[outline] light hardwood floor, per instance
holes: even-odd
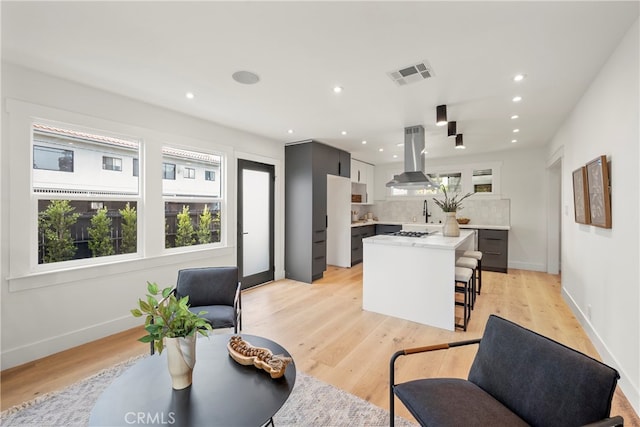
[[[243,292],[243,332],[267,337],[280,343],[291,353],[299,370],[388,410],[389,359],[394,352],[404,348],[481,337],[488,315],[495,313],[594,357],[600,358],[592,344],[560,295],[560,277],[543,273],[521,270],[509,270],[508,274],[485,272],[483,278],[483,288],[472,314],[468,331],[451,332],[362,310],[362,264],[349,269],[330,267],[323,278],[311,285],[289,280],[281,280]],[[148,352],[148,346],[137,342],[136,338],[142,335],[142,330],[137,328],[2,372],[1,393],[3,410],[44,393],[61,388],[130,357]],[[466,377],[475,353],[475,345],[402,358],[397,365],[397,381],[426,376]],[[626,426],[640,426],[640,421],[622,393],[617,389],[613,402],[612,414],[624,416]],[[402,405],[396,405],[398,414],[412,419]]]

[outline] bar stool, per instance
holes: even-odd
[[[476,271],[477,279],[477,293],[479,296],[481,292],[482,282],[482,268],[481,263],[483,255],[482,251],[465,251],[463,255],[465,257],[473,258],[477,260],[478,266]]]
[[[460,267],[455,267],[455,292],[464,294],[464,299],[462,303],[455,300],[455,305],[459,306],[463,306],[463,324],[455,323],[455,327],[459,327],[466,331],[471,312],[470,307],[470,285],[473,275],[473,270],[468,268]]]
[[[478,265],[476,258],[463,257],[456,259],[456,267],[462,267],[471,269],[473,272],[471,283],[470,302],[471,309],[474,309],[476,296],[476,272]]]

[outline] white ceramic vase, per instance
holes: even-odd
[[[168,367],[172,380],[172,388],[178,390],[189,387],[192,383],[192,374],[196,359],[195,349],[196,341],[196,335],[188,337],[166,338],[164,343],[167,354]]]
[[[443,228],[443,236],[452,237],[459,237],[460,233],[459,225],[456,218],[456,212],[445,212],[446,217],[445,222]]]

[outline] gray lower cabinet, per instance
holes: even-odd
[[[350,154],[346,152],[316,141],[305,141],[285,146],[285,276],[291,279],[309,283],[322,277],[327,265],[326,260],[327,196],[327,174],[350,176]]]
[[[357,226],[351,228],[351,264],[352,266],[363,261],[363,246],[362,239],[376,235],[376,225],[370,225],[366,226]]]
[[[376,224],[376,235],[385,234],[391,234],[402,230],[402,225],[390,224]]]
[[[478,250],[483,253],[482,262],[482,268],[483,270],[507,273],[508,261],[508,230],[500,230],[478,229]]]

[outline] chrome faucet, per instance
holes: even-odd
[[[428,223],[428,219],[431,215],[428,211],[428,204],[427,200],[424,200],[423,208],[423,212],[422,215],[425,216],[425,223]]]

